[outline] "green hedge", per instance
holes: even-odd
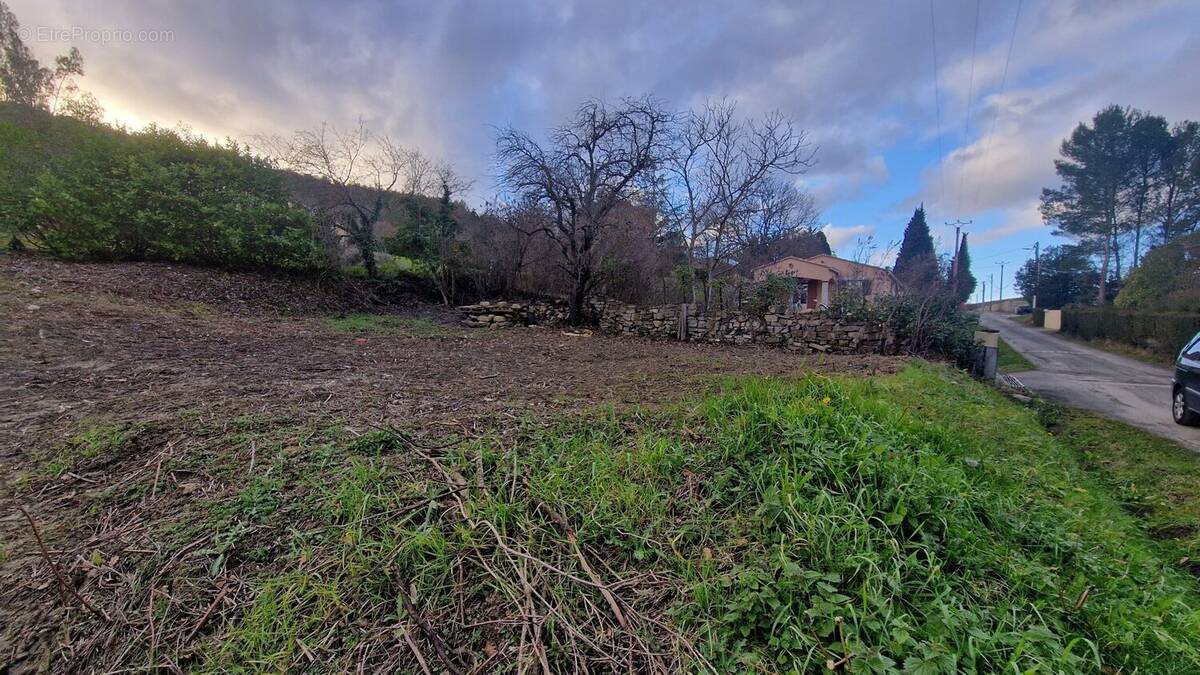
[[[307,211],[292,203],[281,173],[236,143],[214,144],[187,132],[150,127],[133,133],[0,103],[0,220],[8,234],[15,233],[28,245],[64,259],[85,260],[167,261],[229,268],[309,272],[321,266],[322,258],[314,224]]]
[[[1037,327],[1044,327],[1045,310],[1041,308],[1033,309],[1032,316],[1032,324]]]
[[[1174,357],[1187,341],[1200,331],[1200,314],[1139,312],[1108,307],[1100,308],[1065,308],[1062,315],[1062,332],[1089,340],[1102,339],[1143,348],[1164,356]]]

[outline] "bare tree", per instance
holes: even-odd
[[[536,263],[534,245],[545,240],[543,233],[553,225],[553,216],[542,204],[534,200],[525,199],[516,203],[499,200],[488,203],[483,218],[484,223],[474,235],[475,239],[472,243],[472,253],[476,260],[476,269],[487,277],[478,284],[481,288],[488,288],[502,294],[508,294],[515,290],[529,267]]]
[[[375,254],[378,247],[376,226],[397,195],[427,194],[436,187],[440,187],[444,171],[416,151],[403,148],[393,143],[387,136],[373,133],[361,118],[356,127],[343,132],[323,123],[319,129],[297,131],[290,138],[272,137],[260,139],[260,144],[266,153],[282,167],[325,180],[335,188],[335,198],[326,219],[358,249],[368,276],[375,279],[378,275]]]
[[[778,176],[773,176],[762,182],[752,199],[744,225],[739,234],[743,246],[750,249],[765,248],[775,241],[787,238],[801,232],[815,233],[817,229],[820,213],[811,194],[800,190],[791,180]]]
[[[735,115],[735,107],[730,101],[708,102],[702,110],[689,112],[676,135],[673,152],[667,164],[666,210],[683,236],[688,256],[688,269],[693,275],[701,263],[705,269],[704,292],[707,303],[716,274],[746,245],[745,227],[753,212],[763,206],[761,199],[769,182],[780,174],[800,174],[812,165],[815,150],[808,141],[807,133],[796,128],[788,118],[777,112],[756,121],[740,122]]]
[[[502,129],[496,141],[501,185],[520,199],[544,205],[553,218],[539,230],[555,242],[561,254],[560,267],[570,279],[569,321],[578,324],[583,318],[584,307],[596,283],[597,245],[606,230],[620,225],[617,206],[637,198],[645,180],[664,154],[672,116],[650,98],[624,100],[612,110],[596,100],[583,104],[569,123],[555,130],[545,148],[525,133],[511,128]]]

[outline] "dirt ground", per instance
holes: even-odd
[[[283,454],[335,429],[352,437],[379,427],[396,427],[418,436],[472,435],[591,409],[600,404],[656,406],[713,386],[725,375],[753,374],[791,376],[814,372],[880,373],[897,370],[899,359],[873,356],[801,356],[764,348],[658,342],[533,327],[490,331],[462,328],[452,310],[416,305],[394,310],[401,322],[384,329],[349,329],[330,320],[353,306],[331,291],[309,283],[160,265],[58,263],[25,256],[2,255],[0,263],[0,477],[0,672],[93,670],[124,665],[134,639],[173,654],[162,666],[178,670],[191,642],[213,627],[248,586],[187,586],[175,579],[189,553],[212,545],[212,533],[186,541],[162,535],[188,518],[196,501],[226,501],[244,486],[235,467],[264,460],[255,438]],[[155,625],[154,614],[140,610],[159,601],[179,609],[173,625]],[[22,509],[27,511],[44,541],[44,553]]]

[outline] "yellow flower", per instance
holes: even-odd
[[[822,404],[827,406],[830,405],[831,401],[832,401],[831,397],[827,396],[820,400]]]

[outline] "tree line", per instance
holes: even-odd
[[[1088,302],[1102,304],[1117,300],[1124,286],[1132,285],[1141,276],[1163,275],[1158,259],[1179,261],[1168,275],[1187,279],[1199,265],[1186,257],[1156,256],[1146,253],[1194,233],[1200,220],[1200,123],[1188,120],[1170,124],[1164,117],[1131,108],[1108,106],[1098,112],[1089,123],[1080,123],[1062,144],[1055,168],[1062,185],[1042,191],[1041,210],[1045,222],[1055,227],[1054,234],[1072,239],[1075,243],[1047,248],[1039,260],[1029,260],[1016,274],[1016,284],[1026,297],[1038,296],[1040,305],[1051,307]],[[1155,268],[1143,274],[1141,269],[1152,260]]]

